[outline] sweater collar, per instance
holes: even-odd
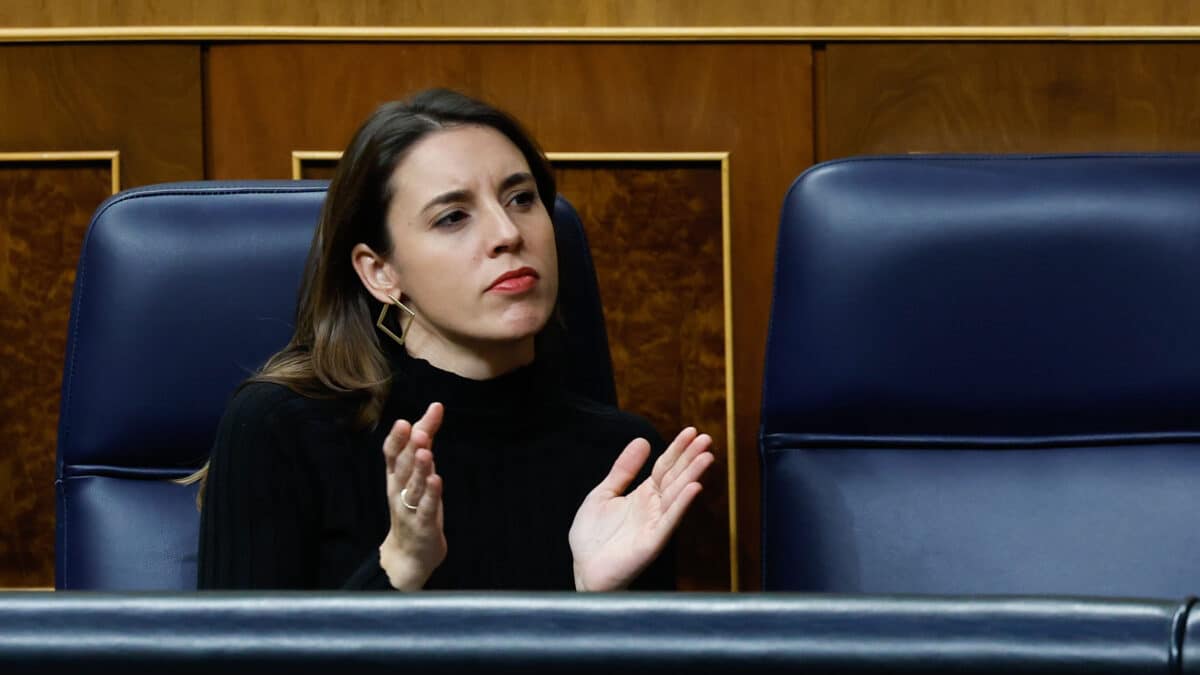
[[[505,420],[522,421],[536,414],[544,414],[546,405],[562,397],[555,394],[554,380],[545,364],[539,360],[496,377],[485,380],[475,380],[438,368],[427,361],[411,356],[404,347],[387,340],[382,340],[391,367],[392,385],[391,404],[404,402],[422,408],[432,402],[441,402],[446,408],[448,418],[484,418],[492,422]]]

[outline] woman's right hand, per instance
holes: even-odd
[[[401,590],[419,590],[446,556],[447,544],[443,531],[442,480],[435,470],[432,451],[433,439],[443,419],[443,406],[435,401],[415,424],[397,419],[383,444],[383,452],[386,464],[387,495],[390,508],[390,529],[380,548],[380,562],[394,588]]]

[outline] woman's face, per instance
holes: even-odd
[[[417,316],[408,330],[412,339],[424,332],[458,345],[529,339],[547,323],[557,298],[558,280],[554,230],[526,160],[516,146],[492,127],[469,125],[435,131],[415,144],[390,178],[393,197],[387,215],[387,227],[394,246],[389,261],[398,287]]]

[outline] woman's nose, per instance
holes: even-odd
[[[521,231],[505,209],[499,205],[491,210],[489,234],[490,238],[489,249],[494,256],[504,252],[512,252],[520,248],[523,242]]]

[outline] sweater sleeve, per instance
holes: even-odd
[[[314,494],[295,439],[280,413],[292,398],[289,392],[275,385],[253,384],[242,388],[233,398],[223,415],[210,457],[209,469],[203,494],[198,567],[198,589],[310,589],[316,586],[319,525]]]
[[[395,590],[381,565],[378,549],[374,549],[345,583],[342,589],[349,590]]]
[[[302,441],[314,418],[319,425],[322,411],[312,403],[276,384],[250,384],[235,394],[220,422],[210,458],[209,472],[203,494],[198,569],[198,589],[276,589],[309,590],[329,586],[329,580],[322,580],[322,528],[319,477]],[[346,589],[391,590],[386,573],[381,569],[377,549],[372,549],[341,586]]]

